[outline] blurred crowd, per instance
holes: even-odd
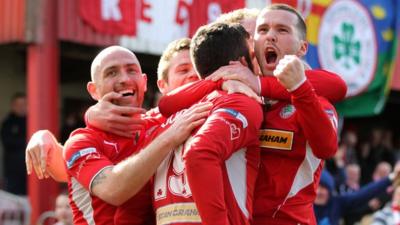
[[[321,176],[320,184],[317,193],[317,197],[314,204],[314,208],[320,225],[329,225],[324,222],[324,218],[333,217],[340,224],[344,224],[348,225],[355,224],[399,224],[400,189],[395,190],[387,180],[392,172],[400,170],[400,153],[398,142],[395,138],[392,130],[383,126],[378,125],[366,130],[346,129],[342,131],[341,139],[339,143],[339,147],[335,157],[326,161],[325,168]]]

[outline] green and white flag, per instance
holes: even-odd
[[[398,28],[396,22],[400,17],[400,13],[399,8],[400,0],[387,0],[383,1],[375,0],[339,0],[328,3],[320,14],[317,31],[311,31],[311,34],[316,33],[316,38],[310,41],[309,54],[305,57],[313,68],[323,68],[338,73],[344,79],[348,86],[348,91],[346,100],[336,105],[339,114],[346,117],[352,117],[371,116],[379,114],[384,107],[390,86],[391,77],[395,63],[396,47],[396,36]],[[314,18],[307,18],[307,24],[309,29],[317,28]]]

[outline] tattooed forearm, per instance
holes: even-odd
[[[108,167],[104,169],[101,172],[96,175],[92,182],[91,186],[91,190],[93,190],[94,187],[99,184],[103,183],[104,181],[107,177],[109,173],[113,168],[114,167]]]

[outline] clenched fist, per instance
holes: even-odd
[[[293,91],[299,87],[306,79],[305,75],[303,62],[297,56],[293,55],[286,55],[285,57],[280,60],[276,68],[273,72],[274,76],[277,77],[278,81],[289,91]]]

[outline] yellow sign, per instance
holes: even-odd
[[[267,148],[277,149],[282,150],[292,150],[293,138],[294,133],[292,131],[288,131],[269,129],[262,129],[264,130],[260,130],[260,134],[259,138],[260,142],[260,147]]]

